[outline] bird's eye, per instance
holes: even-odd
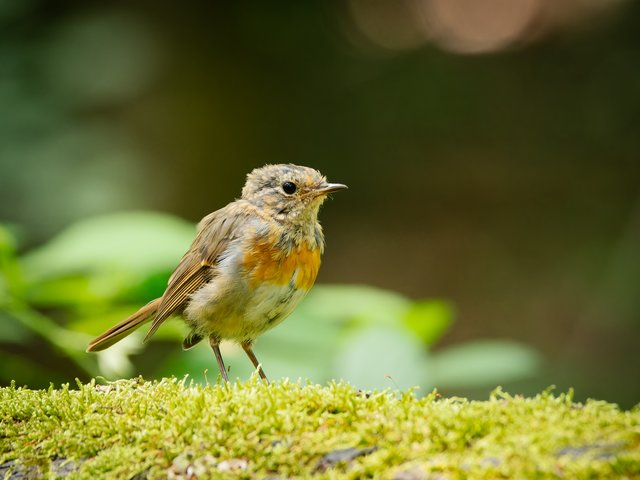
[[[297,188],[295,184],[291,182],[285,182],[282,184],[282,188],[285,193],[291,195],[289,194],[293,194],[296,190]]]

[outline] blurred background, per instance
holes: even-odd
[[[619,0],[369,0],[225,4],[197,3],[0,0],[0,382],[38,387],[101,375],[111,379],[140,374],[148,378],[188,373],[198,381],[216,381],[215,359],[206,345],[181,352],[182,323],[170,321],[150,344],[142,348],[140,334],[97,356],[83,353],[88,340],[162,292],[169,274],[192,240],[196,221],[239,195],[247,171],[264,164],[290,162],[316,167],[332,180],[350,185],[322,208],[327,247],[317,287],[289,320],[260,339],[255,350],[270,377],[308,378],[315,383],[343,377],[361,388],[420,388],[421,395],[436,387],[444,394],[484,398],[499,383],[513,393],[532,394],[552,384],[562,391],[574,386],[578,400],[596,396],[629,407],[640,401],[640,43],[638,2]],[[224,346],[232,377],[248,378],[251,365],[236,346]]]

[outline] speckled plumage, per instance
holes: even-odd
[[[195,240],[170,278],[163,296],[151,302],[130,317],[90,342],[88,352],[107,348],[146,322],[153,320],[146,341],[170,315],[180,315],[192,330],[183,343],[184,348],[190,348],[204,338],[209,338],[224,379],[228,378],[218,346],[223,338],[240,342],[262,377],[267,380],[250,347],[255,338],[284,320],[295,308],[312,286],[317,275],[324,246],[324,237],[317,217],[319,209],[328,193],[346,188],[340,184],[329,184],[319,171],[306,167],[288,164],[264,166],[248,174],[241,198],[208,215],[200,222]]]

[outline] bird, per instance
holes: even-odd
[[[130,316],[92,340],[86,352],[96,352],[108,348],[150,321],[151,325],[144,339],[145,343],[169,317],[180,316],[190,329],[182,344],[185,351],[207,338],[214,353],[223,381],[230,381],[219,346],[222,340],[230,340],[240,344],[264,382],[270,383],[252,348],[255,339],[287,318],[313,286],[318,273],[325,244],[323,231],[318,219],[319,209],[330,193],[346,189],[346,184],[330,183],[317,169],[291,164],[274,164],[254,169],[247,176],[240,198],[207,215],[199,222],[195,239],[171,276],[162,296],[151,301]]]

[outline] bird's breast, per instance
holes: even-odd
[[[282,247],[278,238],[268,237],[255,241],[246,251],[242,259],[242,267],[246,274],[251,287],[255,288],[265,283],[283,286],[293,282],[297,288],[307,291],[312,287],[317,276],[321,261],[321,249],[313,244],[303,242]]]

